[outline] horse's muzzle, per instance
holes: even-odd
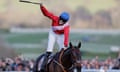
[[[79,60],[75,62],[74,65],[76,67],[81,67],[81,61]]]

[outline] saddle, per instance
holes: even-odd
[[[48,61],[47,64],[48,64],[53,60],[54,56],[54,54],[52,54],[48,57]]]
[[[42,69],[42,65],[44,61],[45,54],[43,54],[39,56],[36,61],[33,69],[33,72],[38,72]],[[59,59],[59,52],[58,52],[54,54],[53,53],[49,56],[47,61],[45,65],[46,65],[45,67],[47,70],[47,68],[51,62],[51,61],[55,60],[53,59]],[[63,51],[62,49],[60,52]],[[55,57],[56,57],[57,58],[55,58]]]
[[[41,68],[42,68],[42,64],[44,60],[45,54],[43,54],[39,56],[36,60],[33,68],[33,72],[40,72]],[[48,58],[48,60],[46,64],[47,65],[50,63],[53,58],[53,54],[51,54]]]

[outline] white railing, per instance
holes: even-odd
[[[102,70],[90,69],[85,69],[81,71],[84,72],[120,72],[120,70]]]
[[[74,32],[81,33],[94,34],[120,34],[120,29],[117,30],[113,29],[72,29],[71,32],[76,33]],[[49,28],[25,28],[15,27],[11,27],[9,31],[12,33],[35,33],[44,32],[48,32],[49,30]]]
[[[84,72],[120,72],[120,68],[119,70],[108,70],[104,71],[106,70],[102,70],[90,69],[85,69],[81,71]],[[19,72],[17,71],[1,71],[4,72]],[[21,72],[27,72],[25,71],[18,71]],[[31,70],[30,72],[32,72]],[[77,72],[76,70],[75,72]]]

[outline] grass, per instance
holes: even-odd
[[[101,36],[102,37],[98,40],[94,42],[97,43],[99,44],[99,43],[103,44],[112,45],[120,45],[120,36],[118,35],[105,35]]]
[[[83,51],[82,54],[82,59],[92,59],[96,57],[97,55],[99,58],[99,60],[103,60],[109,57],[113,58],[117,58],[117,53],[111,53],[113,52],[105,53],[96,53]]]
[[[19,35],[21,34],[16,34],[16,36],[10,37],[9,36],[6,38],[9,43],[40,43],[42,40],[47,38],[48,34],[46,33],[42,33],[44,34],[25,34]]]
[[[30,54],[28,53],[37,54],[44,53],[45,52],[45,48],[28,48],[30,49],[26,48],[15,48],[15,50],[16,50],[18,54]]]
[[[102,34],[81,34],[75,33],[77,34],[74,33],[70,35],[71,40],[82,40],[87,39],[87,43],[89,44],[93,44],[91,43],[95,44],[108,45],[118,45],[119,47],[120,43],[120,34],[118,35]]]
[[[96,55],[100,56],[100,59],[104,59],[109,56],[113,57],[114,59],[116,56],[117,55],[112,53],[111,55],[110,47],[113,46],[120,46],[120,34],[116,35],[100,34],[89,34],[75,33],[71,33],[70,36],[70,40],[74,45],[78,45],[76,44],[79,40],[80,41],[82,42],[82,46],[80,50],[82,51],[83,55],[82,54],[83,58],[83,59],[92,58],[96,56]],[[12,33],[13,34],[9,33],[8,34],[6,33],[5,32],[4,37],[6,41],[10,44],[20,43],[25,44],[40,44],[40,47],[38,48],[21,48],[19,47],[15,48],[15,49],[17,53],[25,55],[26,57],[30,57],[30,55],[34,56],[31,58],[37,57],[39,54],[44,53],[47,46],[47,41],[48,33],[46,32],[44,33],[32,33],[34,34],[30,33],[26,34]],[[54,52],[58,51],[57,48],[58,48],[56,44],[54,51]]]

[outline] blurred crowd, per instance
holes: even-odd
[[[31,59],[27,59],[27,60],[19,56],[15,57],[14,59],[8,58],[4,58],[0,59],[0,71],[23,71],[28,72],[32,71],[35,61],[36,60]],[[99,58],[97,55],[96,57],[90,60],[82,60],[82,69],[98,69],[96,70],[101,69],[108,70],[113,69],[117,69],[115,70],[120,69],[120,58],[113,59],[110,57],[106,58],[108,59],[103,60],[99,60]]]
[[[96,57],[91,60],[83,60],[82,63],[82,69],[96,69],[107,70],[116,69],[120,69],[120,58],[114,59],[113,59],[110,57],[106,58],[108,59],[103,60],[99,60],[97,55]]]
[[[18,71],[16,72],[20,71],[23,71],[28,72],[32,71],[34,65],[34,61],[36,61],[32,59],[26,60],[23,58],[19,56],[15,57],[14,59],[10,58],[4,58],[0,59],[0,71]]]

